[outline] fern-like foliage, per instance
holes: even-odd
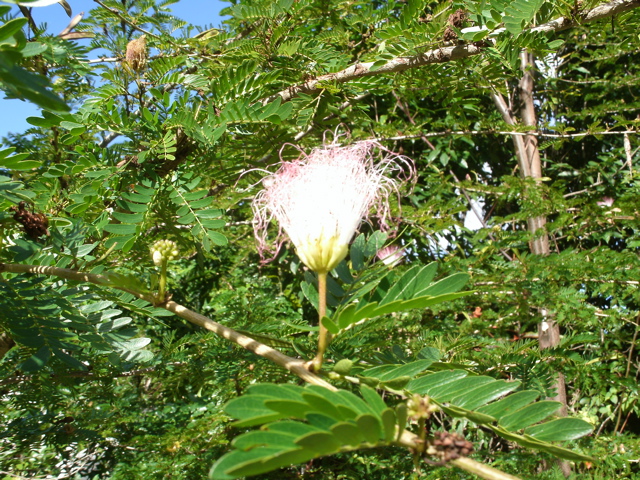
[[[335,270],[335,277],[328,282],[329,299],[328,303],[332,310],[321,321],[330,333],[336,335],[357,323],[370,318],[424,308],[440,303],[463,297],[473,292],[458,292],[468,282],[468,275],[461,273],[455,274],[432,283],[438,269],[435,262],[425,266],[416,265],[402,272],[385,267],[383,262],[374,263],[377,254],[386,240],[386,235],[381,232],[374,232],[368,239],[363,235],[358,236],[352,245],[350,251],[351,270],[344,260]],[[313,304],[317,306],[317,293],[312,276],[308,274],[302,286],[303,291]]]
[[[210,479],[225,480],[267,472],[287,465],[305,462],[318,457],[343,451],[392,445],[404,427],[406,416],[388,407],[373,389],[363,386],[361,390],[362,398],[346,390],[330,391],[322,387],[310,386],[304,388],[292,385],[257,384],[250,387],[247,395],[231,401],[226,408],[227,413],[238,419],[235,426],[242,427],[266,424],[261,430],[248,432],[234,439],[233,444],[236,449],[223,457],[211,468]]]
[[[509,3],[505,10],[504,23],[507,30],[508,31],[513,34],[518,34],[529,25],[545,2],[545,0],[517,0],[517,1]]]
[[[244,476],[252,476],[292,464],[305,462],[321,456],[357,449],[396,445],[407,423],[407,407],[402,403],[393,408],[388,407],[376,391],[365,385],[360,388],[361,398],[346,390],[331,391],[319,386],[302,387],[291,385],[258,384],[250,387],[246,395],[231,401],[226,407],[227,413],[237,419],[234,426],[243,427],[263,425],[262,429],[240,435],[232,442],[235,449],[218,460],[211,470],[210,477],[215,480],[227,480]],[[486,426],[498,434],[523,446],[548,452],[558,457],[573,460],[589,460],[587,457],[549,442],[572,440],[590,433],[591,425],[579,419],[561,418],[545,422],[561,405],[557,402],[544,401],[533,403],[540,394],[530,391],[522,391],[495,401],[520,386],[515,382],[509,383],[482,376],[468,376],[466,371],[448,370],[423,376],[409,384],[406,393],[426,395],[446,413],[454,417],[464,417],[478,424]],[[375,372],[388,380],[417,374],[429,366],[429,360],[421,360],[400,366],[386,366],[384,373],[379,370]]]
[[[136,328],[131,328],[132,317],[122,316],[122,310],[113,307],[114,302],[106,300],[98,301],[84,289],[63,287],[55,288],[43,285],[43,279],[20,275],[0,281],[0,295],[3,299],[3,307],[0,311],[0,328],[7,333],[22,347],[19,356],[22,360],[16,368],[25,372],[40,370],[47,364],[53,355],[70,367],[86,371],[87,365],[78,359],[84,357],[83,350],[89,348],[98,353],[111,356],[110,360],[115,363],[122,361],[148,361],[153,356],[143,348],[150,343],[150,339],[139,336]]]
[[[399,348],[400,355],[390,352],[381,358],[392,361],[375,367],[363,369],[356,367],[347,373],[358,376],[360,382],[375,387],[402,392],[406,396],[417,395],[430,397],[430,401],[437,403],[445,413],[454,418],[463,418],[488,428],[500,436],[523,446],[547,452],[555,456],[575,461],[584,461],[586,456],[548,442],[575,440],[591,432],[593,428],[585,421],[574,418],[557,418],[553,416],[563,404],[559,402],[544,400],[536,402],[541,394],[536,390],[523,390],[521,381],[508,381],[475,374],[467,369],[463,370],[457,365],[438,362],[440,355],[430,348],[420,352],[417,359],[408,359]]]

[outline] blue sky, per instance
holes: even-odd
[[[196,26],[209,27],[219,27],[222,20],[219,15],[219,11],[230,4],[219,0],[182,0],[170,7],[176,16]],[[31,126],[25,121],[28,116],[40,116],[40,109],[27,102],[15,99],[9,100],[4,99],[4,93],[0,91],[0,139],[10,132],[21,133]],[[59,34],[69,23],[70,19],[60,5],[55,4],[50,6],[33,9],[33,16],[37,24],[47,23],[47,31],[53,34]],[[90,10],[100,6],[92,0],[67,0],[73,11],[73,16],[81,12],[85,13],[84,19],[88,17]],[[0,0],[0,5],[6,4]],[[93,58],[90,53],[89,58]],[[17,7],[13,8],[18,11]]]

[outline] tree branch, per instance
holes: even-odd
[[[635,130],[615,131],[607,131],[585,132],[568,134],[560,133],[556,134],[537,131],[529,131],[525,132],[513,131],[491,130],[462,130],[458,131],[449,131],[431,132],[409,135],[402,135],[390,137],[380,137],[373,139],[380,142],[385,141],[397,141],[417,139],[450,136],[488,135],[530,136],[534,136],[542,138],[561,139],[567,139],[580,138],[589,136],[612,135],[638,135],[640,132]]]
[[[413,57],[395,57],[380,67],[372,70],[374,62],[357,63],[338,72],[322,75],[298,85],[289,87],[263,100],[264,105],[279,97],[284,101],[288,101],[301,93],[310,93],[323,89],[323,83],[345,83],[360,78],[379,74],[403,72],[410,69],[438,63],[444,63],[477,55],[484,50],[480,47],[471,44],[465,45],[447,46],[431,50]],[[560,31],[571,27],[612,16],[635,8],[640,7],[640,0],[614,0],[598,6],[574,18],[560,17],[544,24],[528,29],[533,32],[543,32]],[[504,29],[493,31],[497,34]]]
[[[339,72],[322,75],[314,79],[309,80],[299,85],[289,87],[263,100],[264,104],[270,103],[278,97],[287,102],[300,93],[310,93],[323,89],[323,83],[344,83],[359,78],[381,74],[402,72],[414,68],[437,63],[444,63],[465,58],[479,54],[483,49],[474,45],[457,45],[439,48],[411,57],[397,57],[390,60],[385,64],[376,69],[372,69],[374,62],[360,63],[355,64]]]
[[[320,377],[310,372],[306,369],[304,360],[290,357],[228,327],[224,326],[173,301],[169,301],[156,306],[164,308],[189,322],[211,331],[224,338],[243,347],[244,348],[272,361],[290,371],[307,382],[333,389],[332,385]],[[158,303],[152,294],[143,293],[124,287],[113,285],[108,276],[81,272],[63,268],[32,265],[8,264],[0,263],[0,272],[19,273],[32,273],[55,276],[69,280],[91,283],[102,286],[109,286],[132,294],[152,304]]]

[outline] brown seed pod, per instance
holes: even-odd
[[[22,225],[28,237],[35,240],[43,236],[49,236],[50,234],[48,230],[48,218],[42,213],[34,213],[26,209],[26,202],[20,202],[17,206],[11,207],[11,210],[15,212],[13,218]]]

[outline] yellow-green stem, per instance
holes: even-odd
[[[310,370],[314,372],[319,372],[322,366],[324,355],[330,341],[330,334],[322,323],[322,319],[326,314],[326,295],[327,273],[318,273],[318,302],[319,324],[318,351],[310,366]]]
[[[161,271],[159,279],[158,291],[158,295],[157,302],[164,303],[166,295],[166,288],[167,266],[167,262],[165,258],[161,265]]]

